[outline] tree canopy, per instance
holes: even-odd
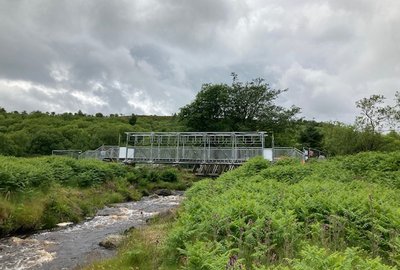
[[[300,110],[298,107],[292,106],[289,110],[274,103],[279,95],[288,89],[276,90],[271,88],[263,79],[259,78],[244,83],[237,80],[237,75],[233,73],[233,81],[231,85],[223,84],[204,84],[193,102],[180,109],[178,116],[183,121],[189,129],[199,131],[242,131],[266,129],[271,130],[279,130],[295,117]]]
[[[368,98],[364,98],[356,102],[356,106],[361,110],[361,114],[356,118],[356,123],[357,127],[364,131],[371,132],[378,132],[385,128],[388,128],[393,131],[397,130],[400,126],[400,93],[398,90],[395,94],[394,103],[393,105],[389,105],[385,103],[386,98],[382,95],[372,95]]]

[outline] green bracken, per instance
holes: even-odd
[[[272,166],[262,159],[253,159],[235,171],[227,173],[216,180],[206,180],[198,183],[187,192],[187,196],[177,222],[170,234],[166,243],[166,261],[173,261],[185,269],[341,269],[388,269],[399,266],[400,242],[400,196],[397,188],[400,182],[399,164],[400,152],[387,153],[368,153],[305,164],[294,161],[282,161]]]
[[[254,158],[236,170],[226,173],[215,180],[211,179],[198,182],[186,192],[186,198],[177,214],[176,220],[154,225],[137,231],[130,235],[125,245],[116,258],[92,265],[88,269],[191,269],[218,270],[249,269],[262,270],[271,269],[288,270],[341,269],[345,270],[360,269],[397,269],[400,265],[400,194],[398,189],[400,180],[399,169],[400,152],[384,153],[375,153],[371,152],[302,164],[298,161],[289,159],[270,164],[261,158]],[[156,245],[151,240],[155,236],[165,239]]]

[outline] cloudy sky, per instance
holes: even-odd
[[[81,110],[87,113],[108,113],[170,115],[193,99],[203,83],[231,82],[230,73],[235,71],[243,82],[261,76],[275,88],[289,88],[288,92],[281,96],[279,103],[286,106],[294,104],[302,108],[302,117],[319,120],[336,120],[352,123],[357,112],[354,101],[375,93],[384,95],[389,99],[394,98],[395,91],[400,89],[400,0],[201,0],[132,0],[128,1],[90,0],[0,0],[0,106],[9,111],[35,110],[60,112]]]

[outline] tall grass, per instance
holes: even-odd
[[[108,269],[129,270],[133,269],[148,270],[158,269],[163,263],[163,269],[170,270],[176,270],[176,264],[169,265],[164,263],[164,257],[163,246],[169,231],[173,228],[175,214],[171,213],[170,215],[153,218],[148,226],[138,228],[129,233],[121,248],[120,248],[116,257],[104,261],[91,264],[84,269],[89,270],[104,270]]]

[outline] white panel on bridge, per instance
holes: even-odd
[[[136,149],[130,148],[128,148],[128,152],[126,152],[126,147],[119,147],[119,159],[125,159],[125,158],[129,159],[133,159],[134,157],[134,150]]]
[[[271,161],[273,161],[273,152],[272,148],[264,148],[263,151],[263,155],[264,159]]]

